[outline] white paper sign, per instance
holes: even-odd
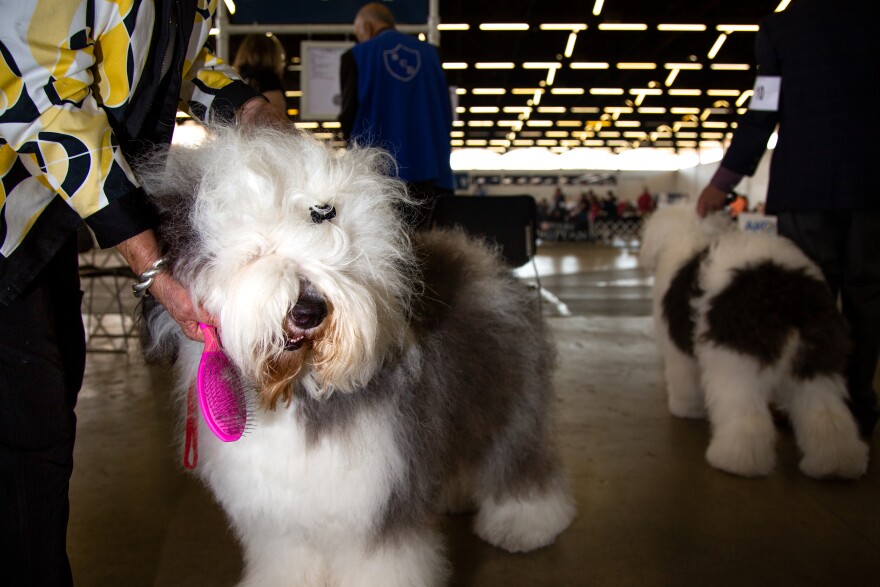
[[[745,232],[763,233],[773,235],[777,234],[777,219],[773,216],[768,216],[757,213],[740,213],[737,218],[738,225],[741,230]]]
[[[760,111],[778,111],[779,101],[781,86],[781,77],[777,76],[757,76],[753,95],[750,100],[749,109]]]

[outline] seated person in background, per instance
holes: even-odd
[[[254,34],[246,36],[242,41],[237,51],[233,62],[233,66],[245,82],[268,99],[273,106],[286,114],[287,108],[283,85],[283,76],[286,63],[286,53],[279,39],[271,34]]]

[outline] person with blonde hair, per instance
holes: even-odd
[[[283,85],[283,76],[286,63],[286,53],[279,39],[271,33],[249,35],[244,38],[238,48],[232,65],[246,83],[266,97],[273,106],[285,113],[287,109]]]

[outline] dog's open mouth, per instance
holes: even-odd
[[[285,342],[284,351],[294,351],[300,349],[306,341],[306,337],[304,334],[298,336],[288,337]]]
[[[285,325],[286,338],[284,347],[284,351],[296,351],[303,347],[314,335],[314,331],[319,328],[328,315],[328,306],[323,296],[308,282],[303,282],[298,300],[287,314]]]

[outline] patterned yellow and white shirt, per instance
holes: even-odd
[[[234,71],[205,48],[217,0],[0,0],[0,231],[0,303],[13,298],[41,268],[83,220],[91,227],[102,247],[114,245],[154,225],[155,218],[128,163],[152,144],[168,143],[178,107],[203,120],[214,117],[230,118],[236,107],[256,94],[235,75]]]

